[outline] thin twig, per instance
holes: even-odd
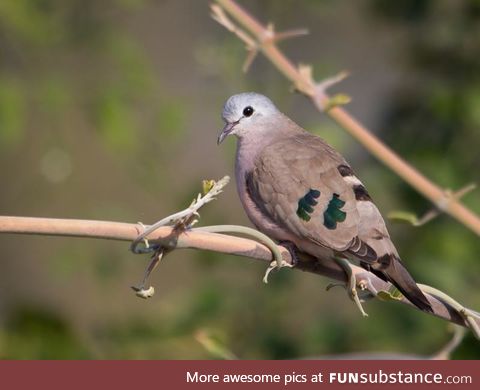
[[[390,212],[387,216],[389,219],[407,222],[416,227],[422,226],[431,221],[440,215],[444,211],[436,207],[434,207],[423,214],[420,218],[415,214],[410,212],[404,211],[394,211]],[[475,189],[477,184],[471,183],[455,192],[448,190],[446,192],[447,195],[456,199],[459,199]]]
[[[279,249],[275,242],[267,236],[257,230],[247,227],[235,225],[217,225],[213,226],[200,227],[195,229],[197,231],[201,231],[213,233],[234,234],[239,234],[244,235],[250,238],[258,241],[266,246],[272,253],[273,260],[271,262],[275,264],[272,269],[278,268],[289,267],[289,263],[285,264],[285,262]],[[263,280],[266,283],[268,283],[268,270]]]
[[[453,335],[451,339],[436,353],[429,357],[432,360],[449,360],[452,354],[461,343],[465,336],[465,329],[454,325],[452,325],[453,329]]]
[[[254,17],[232,0],[215,0],[218,4],[237,22],[245,29],[243,33],[252,35],[259,48],[278,70],[295,85],[298,90],[310,98],[316,107],[321,111],[328,107],[327,114],[342,127],[358,140],[368,150],[383,163],[439,208],[453,217],[480,236],[480,218],[473,212],[467,208],[454,197],[449,196],[446,192],[415,169],[383,143],[341,107],[337,105],[333,107],[329,107],[330,98],[323,87],[319,86],[307,72],[303,72],[297,67],[277,48],[275,39],[264,40],[265,36],[272,33],[268,28],[259,23]],[[237,37],[242,29],[236,26],[224,13],[223,18],[226,18],[236,31]]]
[[[176,224],[190,220],[189,226],[195,223],[191,218],[199,218],[198,210],[202,207],[216,198],[223,190],[230,180],[230,176],[225,176],[217,182],[215,182],[208,192],[204,195],[200,194],[194,199],[189,207],[181,211],[166,217],[155,223],[147,228],[140,234],[136,238],[131,245],[131,251],[138,254],[145,251],[137,248],[140,243],[144,241],[148,251],[148,242],[145,242],[147,237],[157,229],[160,227],[172,224]],[[144,227],[142,223],[139,224]]]

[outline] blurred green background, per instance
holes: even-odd
[[[222,126],[220,114],[224,100],[236,92],[254,90],[270,96],[285,113],[309,130],[323,137],[348,157],[384,214],[400,209],[421,214],[431,206],[390,171],[371,157],[353,138],[314,109],[304,97],[289,93],[289,83],[263,58],[257,59],[246,76],[239,71],[245,56],[243,44],[209,18],[208,1],[136,0],[18,0],[0,1],[0,214],[9,215],[92,219],[150,223],[187,205],[199,190],[201,179],[233,174],[234,140],[218,149],[215,138]],[[329,280],[314,275],[286,270],[273,274],[267,287],[260,282],[266,265],[257,261],[198,251],[178,251],[168,256],[151,279],[157,294],[147,301],[136,298],[128,286],[139,282],[148,257],[131,255],[127,243],[85,239],[0,235],[0,357],[19,359],[125,359],[210,358],[222,355],[204,345],[214,341],[239,358],[297,358],[355,352],[435,353],[450,337],[447,323],[394,303],[371,302],[365,305],[371,317],[363,319],[342,288],[324,292]],[[348,110],[440,186],[456,189],[480,179],[480,0],[468,0],[264,1],[247,0],[240,2],[263,21],[274,21],[279,30],[307,26],[312,34],[281,45],[294,61],[313,64],[318,80],[348,68],[352,76],[333,90],[353,96]],[[471,308],[480,309],[480,244],[478,236],[445,215],[422,227],[390,223],[390,230],[400,254],[417,280],[440,288]],[[232,183],[219,200],[202,209],[201,224],[248,224]],[[480,345],[469,333],[453,358],[480,358]],[[480,214],[479,191],[467,195],[464,203]]]

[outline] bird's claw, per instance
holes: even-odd
[[[347,259],[339,258],[336,257],[334,258],[337,263],[345,272],[347,276],[347,281],[344,286],[347,291],[347,293],[356,305],[363,317],[368,317],[368,315],[363,308],[361,301],[358,294],[357,287],[356,289],[357,282],[356,278],[352,271],[351,267]],[[338,284],[331,284],[327,286],[327,291],[333,287],[340,285]],[[364,282],[360,280],[359,284],[362,290],[364,286]]]
[[[294,243],[290,241],[280,241],[279,244],[281,246],[288,250],[289,253],[291,258],[291,265],[292,267],[298,264],[299,262],[298,249]]]
[[[357,290],[355,286],[355,276],[352,276],[353,283],[353,287],[349,286],[350,288],[346,289],[351,299],[353,300],[357,307],[360,311],[363,317],[368,317],[368,315],[363,308]]]

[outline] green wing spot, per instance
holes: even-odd
[[[329,204],[329,208],[331,206],[338,209],[342,208],[345,204],[345,202],[344,201],[340,199],[338,194],[333,194],[333,196]]]
[[[337,228],[337,223],[345,221],[346,217],[346,213],[340,209],[345,205],[344,201],[340,199],[338,194],[333,194],[333,196],[329,203],[327,208],[324,213],[324,226],[328,229],[333,230]]]
[[[326,212],[324,214],[324,226],[328,229],[332,230],[336,228],[336,224],[337,224],[333,218]]]
[[[298,203],[298,207],[296,213],[299,218],[307,222],[311,219],[310,215],[314,210],[314,206],[316,206],[318,202],[316,200],[320,195],[320,190],[310,189],[303,197],[299,199]]]
[[[346,218],[346,214],[345,212],[338,209],[333,209],[330,214],[331,217],[338,222],[343,222]]]
[[[299,208],[307,212],[308,213],[312,213],[314,209],[307,202],[305,198],[303,198],[299,200],[298,204]]]
[[[309,214],[304,210],[299,208],[298,210],[297,208],[297,214],[299,218],[303,219],[303,220],[308,222],[311,218]]]

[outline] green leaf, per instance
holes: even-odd
[[[418,218],[414,213],[403,211],[393,211],[388,214],[387,217],[392,220],[395,220],[409,223],[413,225],[417,225],[418,223]]]
[[[382,300],[387,301],[399,301],[403,299],[403,295],[402,294],[398,289],[393,286],[387,291],[380,291],[377,293],[377,297]]]

